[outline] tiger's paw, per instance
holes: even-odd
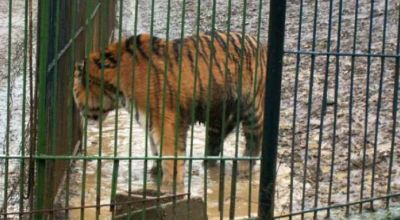
[[[255,161],[244,160],[242,160],[238,162],[238,176],[241,178],[247,178],[249,177],[251,172],[253,172],[253,168],[255,163],[253,162]]]
[[[162,173],[161,165],[159,168],[155,162],[151,168],[150,168],[149,172],[152,177],[156,177],[160,174],[161,176],[163,172]]]
[[[176,194],[184,192],[184,188],[185,189],[183,180],[181,181],[175,181],[175,182],[171,179],[165,180],[167,179],[163,179],[161,189],[162,192],[170,194]]]

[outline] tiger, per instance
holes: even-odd
[[[185,156],[187,132],[194,123],[207,123],[206,136],[206,156],[220,156],[224,140],[240,123],[246,142],[243,156],[258,156],[262,145],[263,127],[264,100],[267,59],[267,47],[253,36],[236,32],[225,33],[218,31],[200,33],[177,39],[166,40],[147,33],[143,33],[126,38],[108,45],[105,50],[92,52],[88,58],[76,63],[74,70],[73,95],[77,107],[85,118],[102,121],[110,111],[123,107],[135,116],[136,121],[149,132],[152,153],[156,156]],[[184,160],[174,160],[169,158],[161,161],[162,185],[169,187],[172,183],[182,185],[184,181]],[[256,160],[239,160],[239,173],[251,172]]]

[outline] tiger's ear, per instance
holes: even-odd
[[[83,76],[83,74],[85,70],[85,60],[81,60],[83,61],[77,62],[75,64],[74,75],[75,77],[79,77]]]
[[[89,58],[90,62],[97,63],[99,62],[100,58],[100,53],[96,52],[94,52],[90,54]]]

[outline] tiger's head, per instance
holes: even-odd
[[[107,81],[104,76],[100,78],[97,73],[96,63],[94,63],[94,59],[92,55],[89,61],[85,60],[76,63],[74,70],[73,94],[76,105],[80,111],[81,115],[85,118],[98,121],[103,121],[109,112],[119,107],[121,103],[118,102],[124,101],[124,98],[118,98],[118,96],[121,96],[121,92],[112,84]]]

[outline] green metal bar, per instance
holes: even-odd
[[[148,146],[149,132],[150,126],[149,128],[150,122],[149,114],[150,112],[150,101],[149,103],[150,95],[150,72],[152,63],[152,59],[148,59],[148,61],[146,69],[146,103],[145,108],[146,106],[145,131],[145,157],[144,162],[143,183],[143,192],[147,192],[147,175],[148,155]],[[153,54],[153,46],[152,41],[153,43],[154,25],[154,11],[155,1],[153,0],[151,2],[151,9],[150,30],[150,36],[149,47],[151,48],[149,52],[149,58],[151,58]],[[146,213],[145,208],[143,205],[142,214],[142,219],[145,220],[146,218]],[[143,199],[146,199],[147,196],[146,193],[143,193]]]
[[[300,59],[300,54],[296,54],[295,75],[294,89],[293,108],[292,128],[291,130],[292,134],[291,145],[291,155],[290,170],[294,170],[295,157],[296,131],[297,106],[299,89],[298,88],[299,81]],[[300,0],[299,13],[298,20],[299,18],[298,24],[299,22],[298,28],[297,35],[297,50],[300,50],[301,46],[302,39],[303,7],[304,7],[303,0]],[[293,205],[294,183],[294,172],[292,172],[290,176],[290,184],[289,207],[289,213],[292,213],[293,209]],[[289,220],[292,220],[292,216],[289,216]]]
[[[132,157],[132,144],[133,120],[134,122],[133,112],[134,108],[136,108],[132,103],[130,106],[130,115],[129,136],[129,157]],[[132,76],[131,74],[132,79],[131,94],[134,94],[134,90],[136,67],[135,69],[136,61],[135,57],[136,55],[136,44],[133,44],[132,57],[131,62],[132,60]],[[128,162],[128,193],[131,194],[132,190],[132,162],[130,159]],[[134,12],[135,16],[134,31],[134,36],[137,36],[138,7],[139,1],[135,1],[135,7]],[[132,219],[132,208],[133,207],[129,206],[128,213],[128,219]]]
[[[134,108],[136,108],[132,103],[130,106],[130,112],[129,143],[129,157],[132,157],[132,142],[133,120],[134,122],[133,112]],[[134,94],[134,90],[136,67],[135,69],[136,61],[135,57],[136,55],[136,44],[133,44],[132,61],[132,73],[131,78],[132,76],[132,81],[131,94]],[[128,193],[131,194],[132,190],[132,162],[130,159],[128,162]],[[138,10],[139,1],[135,1],[135,15],[134,32],[134,36],[137,36]],[[131,212],[132,212],[131,208],[133,207],[129,206],[128,215],[128,219],[132,219]]]
[[[196,21],[196,30],[195,37],[196,35],[195,46],[195,57],[193,70],[192,70],[195,76],[194,75],[193,92],[193,96],[191,106],[191,123],[190,140],[190,144],[189,157],[191,158],[193,157],[194,131],[194,124],[196,120],[196,113],[197,101],[196,103],[197,95],[197,86],[199,75],[198,63],[199,61],[199,42],[200,26],[201,4],[201,0],[197,0]],[[190,202],[191,194],[192,179],[192,175],[193,161],[189,159],[188,166],[188,202]],[[188,206],[188,213],[190,213],[190,206]]]
[[[107,44],[108,35],[100,34],[100,41],[101,65],[100,92],[100,101],[99,105],[100,111],[100,118],[103,118],[104,98],[104,69],[105,51]],[[96,184],[96,220],[98,220],[100,215],[101,191],[101,187],[102,165],[102,159],[98,160],[97,161]],[[108,27],[107,19],[109,14],[109,10],[106,6],[109,1],[102,0],[101,10],[100,31],[102,33],[107,33]],[[98,140],[99,144],[98,151],[98,155],[102,157],[103,147],[103,136],[102,138],[103,131],[103,127],[102,120],[99,120],[98,127],[99,125],[99,136]]]
[[[240,45],[240,57],[238,74],[238,86],[237,91],[238,97],[236,109],[236,124],[235,151],[235,157],[238,158],[239,138],[239,126],[241,115],[240,110],[241,112],[242,98],[243,72],[244,59],[245,47],[246,22],[247,0],[243,0],[242,29],[242,35]],[[232,172],[231,185],[230,202],[229,219],[233,219],[235,215],[236,197],[237,176],[238,162],[237,160],[233,160]]]
[[[365,112],[364,129],[363,151],[362,164],[361,178],[360,195],[360,200],[364,199],[365,179],[366,162],[367,152],[368,133],[369,111],[369,106],[370,90],[370,86],[371,64],[371,58],[369,55],[367,58],[367,70],[366,75],[367,73],[366,86]],[[371,53],[372,49],[372,40],[373,42],[372,35],[373,27],[374,9],[375,1],[371,0],[370,7],[369,27],[368,38],[368,54]],[[363,207],[361,203],[359,207],[359,212],[362,213],[363,209]]]
[[[352,52],[339,52],[337,51],[327,52],[312,50],[314,51],[305,51],[298,49],[296,51],[292,50],[286,50],[283,52],[289,55],[294,55],[298,54],[305,55],[324,56],[330,55],[335,56],[339,56],[358,57],[372,57],[377,58],[375,57],[381,58],[379,57],[392,58],[399,58],[400,54],[376,53],[372,53]],[[358,12],[355,14],[358,15]],[[357,18],[356,21],[358,20]]]
[[[117,54],[117,85],[116,87],[119,92],[120,86],[121,63],[122,50],[121,46],[122,32],[121,30],[123,21],[122,16],[123,1],[121,0],[119,2],[119,31],[118,35]],[[118,173],[119,161],[114,159],[112,177],[111,194],[110,203],[114,202],[116,194],[117,187]],[[115,110],[115,117],[114,138],[114,154],[113,152],[114,157],[116,157],[118,153],[117,154],[118,140],[118,126],[119,110],[117,107]],[[116,99],[117,105],[118,105],[120,97],[117,95]],[[112,218],[114,218],[115,212],[114,208],[113,210],[112,208]],[[102,68],[104,69],[104,65]]]
[[[39,2],[39,39],[38,50],[39,58],[38,69],[39,83],[38,87],[39,91],[38,110],[38,142],[37,155],[46,153],[46,143],[47,145],[46,136],[47,131],[46,126],[46,91],[46,82],[49,40],[49,26],[50,4],[50,0],[44,0]],[[46,177],[46,160],[42,159],[36,159],[37,166],[36,185],[36,194],[35,209],[44,209],[44,203],[46,194],[45,191],[46,187],[45,183]],[[35,219],[43,219],[44,217],[43,213],[35,213]]]
[[[309,142],[310,138],[311,118],[312,107],[313,95],[314,82],[315,66],[315,62],[316,58],[315,55],[311,55],[310,73],[309,80],[309,88],[307,112],[306,136],[304,154],[304,159],[303,174],[302,183],[301,210],[305,209],[306,179],[307,181],[309,158]],[[316,48],[317,30],[318,12],[319,6],[318,1],[315,1],[314,6],[313,24],[312,39],[311,51],[314,51]],[[304,215],[301,215],[301,220],[304,220]]]
[[[254,98],[253,96],[253,101],[255,100],[257,87],[258,77],[259,60],[260,54],[260,46],[261,42],[260,41],[261,29],[263,0],[259,0],[258,12],[257,37],[256,59],[254,78],[253,91]],[[253,177],[252,166],[249,166],[249,180],[248,182],[249,186],[248,191],[249,189],[248,196],[248,218],[251,218],[251,214],[252,212],[251,208],[252,198],[252,189],[251,185],[253,181]],[[251,137],[251,142],[255,142],[253,134]],[[253,127],[255,127],[255,122],[253,122]],[[249,162],[253,163],[250,161],[249,161]]]
[[[261,219],[273,219],[274,215],[274,196],[275,190],[276,168],[277,151],[279,124],[280,99],[281,87],[283,54],[285,31],[286,0],[271,0],[270,5],[268,52],[267,71],[266,83],[264,121],[262,156],[260,173],[259,200],[258,217]]]
[[[372,199],[375,195],[374,196],[375,187],[375,181],[376,166],[375,166],[377,158],[378,137],[380,121],[379,122],[381,109],[382,100],[382,96],[383,84],[385,68],[385,57],[381,57],[381,63],[380,76],[378,94],[377,108],[375,126],[375,133],[374,137],[373,154],[372,171],[371,175],[372,177],[371,181],[370,196]],[[382,44],[381,53],[383,54],[385,53],[386,41],[387,19],[388,15],[388,0],[385,0],[383,24],[382,39]],[[374,204],[372,200],[370,206],[373,208]]]
[[[67,115],[68,113],[67,128],[67,139],[68,153],[72,155],[73,149],[73,145],[72,141],[73,137],[73,127],[74,120],[73,116],[74,110],[74,103],[72,91],[73,91],[73,86],[74,74],[70,74],[69,75],[69,85],[70,97],[68,100],[67,109],[68,107]],[[72,17],[71,26],[71,37],[70,56],[70,60],[73,61],[75,60],[75,37],[74,35],[76,27],[76,20],[77,16],[74,10],[78,8],[75,0],[72,2],[71,19]],[[69,207],[70,178],[71,174],[72,161],[68,161],[68,167],[66,172],[65,189],[64,187],[65,195],[65,202],[64,206]],[[69,66],[70,73],[74,70],[74,62],[71,62]],[[69,210],[65,210],[65,216],[69,218]]]
[[[175,129],[175,140],[174,147],[175,157],[179,156],[178,155],[178,146],[179,142],[180,141],[177,140],[181,138],[179,134],[180,124],[180,98],[181,94],[182,72],[182,66],[183,60],[182,58],[183,54],[184,38],[185,22],[186,0],[182,0],[181,22],[181,29],[180,42],[181,42],[179,50],[178,71],[178,80],[177,82],[178,84],[176,100],[176,108]],[[177,185],[176,178],[175,174],[178,172],[174,172],[173,185],[173,194],[177,194]],[[176,197],[173,197],[173,218],[176,219]],[[179,169],[177,166],[177,160],[174,160],[174,169]],[[182,140],[185,141],[187,140]]]
[[[321,106],[319,127],[318,144],[317,152],[316,173],[316,177],[314,197],[314,208],[318,207],[319,189],[320,170],[321,160],[321,156],[322,144],[324,132],[324,122],[327,104],[328,83],[329,75],[330,59],[330,55],[327,55],[325,61],[325,69],[323,86],[323,90]],[[326,48],[328,53],[331,51],[331,46],[332,24],[333,0],[329,0],[329,4],[328,27],[328,31],[326,40],[327,44]],[[332,151],[334,152],[335,140],[335,134],[333,137],[333,147]],[[336,129],[336,116],[333,131],[334,135],[336,132],[335,127]],[[314,214],[314,218],[315,220],[318,216],[317,210]],[[337,81],[338,83],[338,76],[337,74],[335,86],[338,86]],[[335,89],[335,98],[337,98],[337,89]],[[337,46],[340,47],[340,39]],[[332,154],[332,159],[336,155]],[[340,28],[338,32],[340,36]],[[333,169],[333,163],[331,169]],[[329,214],[329,208],[328,210],[328,216]]]
[[[160,136],[161,138],[160,142],[160,146],[158,154],[160,159],[162,158],[163,152],[164,139],[165,131],[165,112],[166,108],[165,104],[166,100],[166,89],[168,77],[169,65],[169,44],[165,44],[164,53],[164,73],[163,78],[164,76],[162,91],[162,100],[161,121],[161,132]],[[158,199],[160,197],[161,187],[162,182],[161,181],[161,160],[157,160],[157,175],[156,179],[157,183],[157,195]],[[168,0],[167,5],[167,14],[166,29],[166,33],[165,42],[169,42],[170,17],[171,7],[171,0]],[[160,206],[160,202],[157,201],[157,210]],[[190,196],[190,194],[187,195]]]
[[[129,156],[90,156],[85,155],[81,156],[61,155],[54,155],[39,154],[32,156],[33,159],[42,160],[54,159],[55,160],[85,160],[87,161],[96,160],[143,160],[142,156],[129,157]],[[158,160],[162,161],[163,160],[259,160],[262,158],[258,156],[227,157],[213,156],[199,156],[195,157],[181,156],[164,156],[161,158],[158,156],[150,156],[146,158],[149,160]],[[10,159],[11,160],[27,159],[31,158],[30,156],[12,155],[0,155],[0,160]]]
[[[94,14],[91,10],[93,7],[95,12],[96,10],[97,12],[99,4],[96,6],[93,5],[91,0],[86,2],[86,18],[87,22],[85,26],[85,57],[88,57],[91,52],[92,48],[93,30],[93,20],[89,18]],[[87,156],[87,142],[88,136],[87,131],[88,125],[88,121],[86,116],[88,115],[88,105],[89,87],[88,89],[89,81],[89,65],[85,65],[85,94],[86,92],[84,115],[85,115],[83,125],[83,156]],[[84,208],[86,201],[86,178],[87,160],[84,160],[82,164],[82,175],[81,196],[80,205]],[[81,207],[80,211],[80,220],[84,220],[85,216],[85,209]]]
[[[26,98],[27,74],[27,70],[28,38],[28,0],[25,0],[24,31],[24,40],[23,44],[24,44],[23,67],[23,83],[22,90],[23,88],[22,107],[22,111],[21,134],[21,142],[20,146],[21,156],[25,156],[25,140],[26,142],[25,133],[25,122],[26,112],[25,114],[26,108]],[[25,178],[25,160],[20,160],[20,164],[19,195],[19,212],[23,212],[24,208],[24,194],[25,188],[24,190]],[[20,220],[22,218],[22,214],[20,214],[19,216]]]
[[[8,25],[9,23],[8,32],[8,59],[7,66],[8,64],[7,75],[7,100],[6,115],[7,113],[6,120],[6,139],[5,154],[9,156],[10,140],[10,126],[11,108],[10,110],[11,102],[11,56],[12,34],[11,36],[12,28],[12,9],[13,1],[11,0],[9,2],[9,10]],[[4,170],[4,200],[3,198],[4,203],[3,205],[5,212],[7,212],[8,204],[8,183],[9,161],[6,157],[5,161]],[[7,215],[4,215],[4,219],[7,219]]]
[[[55,60],[54,68],[49,78],[52,79],[51,87],[52,87],[50,92],[52,93],[50,99],[51,108],[50,113],[51,123],[49,127],[49,136],[48,134],[49,139],[50,155],[56,155],[57,137],[57,112],[58,108],[56,103],[58,98],[58,74],[59,74],[58,70],[58,66],[59,60]],[[52,28],[54,28],[55,32],[53,36],[54,36],[52,48],[54,54],[58,54],[59,41],[60,35],[59,37],[60,15],[60,0],[52,3],[55,4],[55,20],[52,24]],[[54,188],[55,164],[56,160],[49,160],[48,162],[50,173],[48,173],[49,178],[47,182],[48,198],[53,198],[55,193]],[[54,212],[49,212],[49,218],[52,219],[54,218]],[[53,201],[48,203],[49,207],[47,208],[53,208]]]
[[[222,220],[224,216],[224,206],[225,200],[224,202],[225,184],[225,164],[226,166],[225,160],[220,160],[220,169],[219,190],[219,194],[218,209],[220,213],[220,219]],[[223,158],[224,154],[224,142],[226,135],[226,121],[227,101],[227,97],[226,93],[223,100],[222,113],[222,120],[221,124],[222,128],[221,135],[221,148],[220,157]],[[227,80],[229,72],[228,66],[229,56],[229,51],[230,41],[226,40],[225,58],[224,67],[224,80],[225,90],[228,91]],[[231,35],[230,34],[231,28],[232,2],[233,1],[229,0],[227,8],[228,12],[227,17],[227,36]]]
[[[208,155],[208,151],[209,141],[210,143],[208,132],[209,134],[211,104],[210,106],[212,94],[213,72],[213,63],[215,56],[214,38],[216,10],[216,0],[213,0],[212,5],[212,9],[211,32],[211,36],[210,55],[208,72],[209,76],[208,80],[207,97],[206,115],[205,130],[206,137],[205,140],[205,156]],[[203,188],[204,196],[203,194],[205,204],[204,205],[204,211],[203,209],[204,214],[207,214],[207,206],[208,202],[207,189],[207,183],[208,177],[207,173],[208,169],[208,162],[204,163],[204,176],[203,180],[204,186],[204,190]]]
[[[392,116],[393,120],[392,127],[392,131],[390,155],[389,165],[388,172],[388,177],[387,188],[386,193],[389,194],[392,192],[392,181],[391,183],[393,172],[393,165],[395,157],[395,148],[396,134],[397,126],[396,128],[398,109],[399,88],[400,66],[400,58],[396,58],[395,69],[395,77],[393,95],[393,101]],[[396,53],[400,55],[400,10],[398,10],[398,17],[397,36],[397,40]],[[386,200],[386,207],[388,208],[390,205],[390,201],[389,196]]]
[[[351,166],[352,144],[352,135],[353,127],[352,129],[353,120],[352,116],[353,110],[353,102],[354,84],[355,62],[355,56],[351,56],[351,66],[350,81],[350,85],[349,112],[349,116],[348,121],[349,125],[348,134],[347,159],[347,177],[346,202],[348,203],[350,202],[350,198],[351,176]],[[354,29],[352,49],[353,55],[356,51],[356,46],[358,37],[357,32],[358,28],[358,24],[359,0],[356,0],[355,5],[355,6]],[[346,205],[346,215],[349,215],[350,207]]]
[[[334,109],[334,120],[333,131],[332,150],[331,163],[330,176],[328,198],[328,204],[331,204],[333,178],[335,167],[334,169],[336,150],[336,138],[337,122],[338,104],[337,106],[338,101],[339,81],[340,61],[340,57],[336,56],[335,75],[335,80]],[[336,51],[339,52],[341,48],[342,18],[343,1],[341,0],[339,2],[339,16],[338,23],[337,38],[337,42]],[[327,217],[329,217],[331,213],[329,208],[327,211]],[[319,177],[318,175],[317,180]]]

